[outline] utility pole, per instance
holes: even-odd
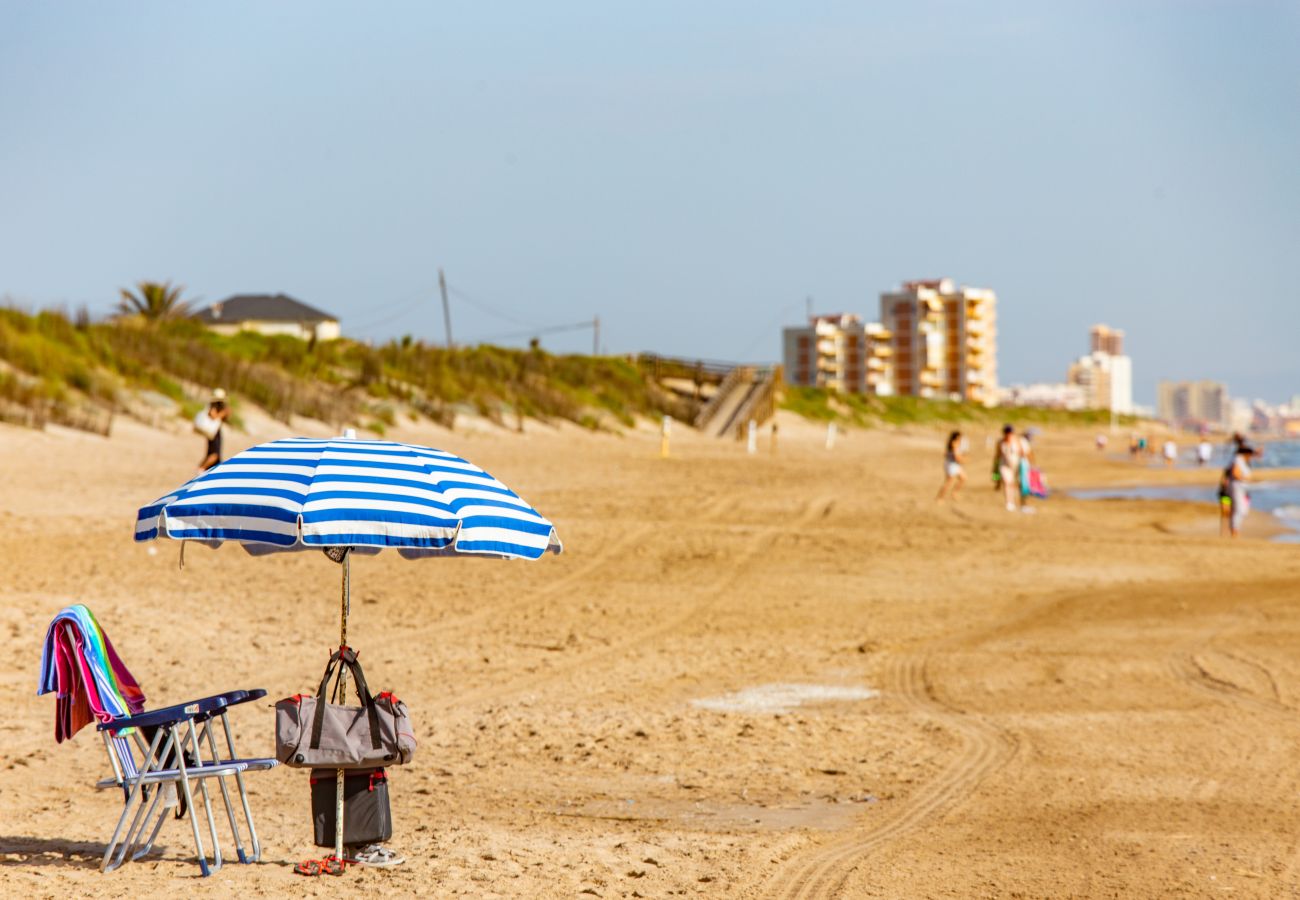
[[[599,356],[600,323],[600,319],[597,314],[593,319],[593,356]]]
[[[443,311],[447,349],[451,349],[453,344],[452,338],[451,321],[447,288],[443,269],[440,267],[438,271],[439,281]]]

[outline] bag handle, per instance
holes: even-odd
[[[317,694],[313,720],[310,748],[314,750],[319,749],[324,720],[325,707],[328,701],[327,693],[330,680],[338,665],[346,665],[352,672],[357,693],[369,721],[372,749],[377,750],[382,749],[377,708],[371,695],[354,649],[344,646],[332,653]],[[341,702],[347,698],[341,697]]]

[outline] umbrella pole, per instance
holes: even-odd
[[[350,547],[344,550],[342,564],[341,618],[340,633],[340,651],[347,643],[347,622],[350,604]],[[335,858],[343,860],[344,789],[345,781],[345,770],[341,768],[336,770],[336,829]],[[346,685],[347,667],[341,661],[339,678],[341,703],[346,701]]]

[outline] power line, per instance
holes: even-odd
[[[483,312],[502,320],[526,327],[535,327],[535,323],[520,318],[510,313],[505,312],[491,304],[468,294],[456,286],[448,284],[448,291],[458,299],[463,301]]]
[[[476,343],[486,343],[494,341],[536,337],[544,335],[570,331],[592,329],[595,325],[595,320],[588,320],[582,322],[531,329],[527,331],[495,334],[480,337],[475,340]]]
[[[396,320],[408,314],[425,303],[423,296],[412,301],[403,306],[397,311],[379,318],[366,321],[359,325],[349,325],[349,330],[355,332],[364,332]],[[392,310],[398,301],[379,308]]]

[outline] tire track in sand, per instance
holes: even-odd
[[[956,757],[938,777],[921,786],[914,794],[892,809],[886,807],[870,814],[872,818],[867,827],[787,861],[765,887],[763,896],[796,900],[836,896],[852,872],[874,851],[964,802],[983,780],[1010,760],[1017,748],[1013,739],[989,722],[951,707],[936,697],[928,675],[929,656],[896,656],[887,662],[882,688],[899,697],[908,709],[959,734],[963,744]]]
[[[614,540],[605,542],[579,566],[531,591],[521,592],[500,603],[482,606],[471,612],[451,618],[439,623],[441,630],[466,626],[557,595],[588,580],[601,571],[619,564],[626,550],[650,536],[658,526],[653,522],[642,522],[632,527],[619,531]],[[699,522],[718,522],[735,504],[736,496],[719,494],[711,497],[701,508]]]
[[[626,633],[618,641],[585,653],[581,652],[543,671],[530,673],[502,683],[485,686],[457,694],[448,701],[457,705],[489,699],[498,699],[533,689],[600,660],[624,653],[631,647],[644,644],[679,628],[702,615],[718,601],[732,585],[746,574],[748,564],[757,557],[768,544],[793,528],[805,526],[829,514],[835,503],[836,497],[829,495],[805,501],[795,516],[777,525],[758,527],[737,557],[727,561],[725,571],[698,591],[700,599],[678,614],[661,618],[655,625]],[[714,515],[731,507],[731,497],[724,495],[710,504]]]
[[[1275,675],[1265,665],[1241,655],[1215,649],[1208,641],[1194,648],[1183,647],[1168,659],[1167,668],[1175,680],[1197,692],[1227,704],[1264,712],[1294,714],[1295,710],[1281,700]],[[1237,682],[1221,670],[1234,665],[1258,673],[1269,685],[1268,693],[1261,693]],[[1229,660],[1228,666],[1222,665],[1222,660]],[[1215,657],[1219,657],[1219,665],[1215,666]]]

